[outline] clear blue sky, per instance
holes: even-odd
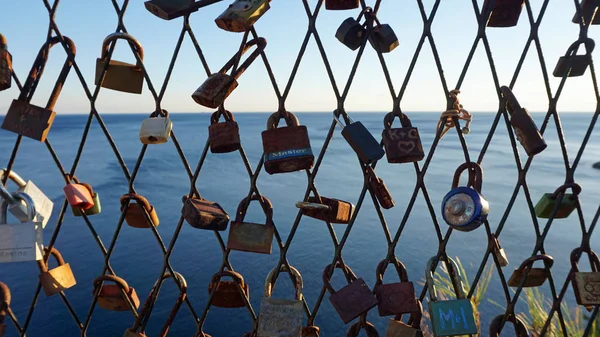
[[[61,32],[75,41],[77,48],[76,59],[92,89],[96,58],[100,56],[102,39],[116,29],[117,17],[109,0],[63,0],[58,8],[56,19]],[[257,32],[268,40],[267,54],[280,87],[284,88],[306,31],[308,21],[301,0],[272,0],[270,9],[256,24]],[[1,8],[0,32],[7,37],[16,72],[23,82],[39,49],[44,42],[48,23],[48,14],[41,0],[4,1]],[[438,11],[432,29],[449,87],[454,88],[478,28],[470,0],[444,0]],[[145,63],[157,91],[162,84],[183,20],[164,21],[146,12],[142,0],[132,0],[124,19],[128,31],[142,43],[146,54]],[[391,25],[399,37],[400,45],[386,58],[397,92],[402,84],[422,31],[422,24],[416,1],[383,0],[379,16],[380,21]],[[286,105],[288,111],[332,111],[336,106],[336,101],[313,38],[309,45]],[[213,21],[231,2],[226,0],[195,12],[190,21],[212,70],[217,71],[237,50],[242,34],[223,31]],[[190,40],[186,36],[162,107],[173,112],[212,111],[196,104],[190,96],[206,76]],[[368,45],[345,107],[349,111],[389,111],[392,103],[375,51]],[[548,69],[551,74],[558,59],[577,38],[579,26],[570,22],[575,8],[572,0],[553,0],[550,4],[540,27],[540,36]],[[442,111],[445,107],[445,99],[429,46],[426,42],[401,105],[405,111]],[[278,105],[264,66],[259,58],[243,75],[237,88],[228,100],[227,107],[233,112],[258,111],[276,111]],[[488,28],[488,35],[502,85],[509,83],[529,32],[529,22],[524,8],[518,26],[510,28]],[[480,43],[462,88],[461,101],[468,111],[496,111],[498,103],[484,49]],[[316,22],[339,86],[345,83],[357,52],[349,50],[335,39],[335,30],[345,18],[358,15],[358,11],[326,11],[323,6]],[[548,106],[537,55],[532,49],[515,87],[515,92],[521,103],[531,111],[546,111]],[[128,94],[102,89],[96,108],[102,113],[129,112],[150,113],[154,108],[153,100],[145,84],[143,95]],[[594,111],[595,104],[589,69],[585,76],[568,80],[560,106],[560,111]],[[78,80],[72,71],[55,109],[59,113],[89,113],[90,107]],[[33,100],[33,104],[44,105],[64,59],[64,53],[58,45],[51,51],[49,65]],[[4,114],[18,91],[14,88],[0,93],[0,114]],[[120,42],[112,59],[130,62],[134,60],[127,45]],[[542,1],[533,1],[534,16],[538,14]],[[594,39],[600,27],[591,26],[589,35]],[[552,90],[556,90],[559,80],[551,77]],[[425,1],[428,11],[435,1]],[[477,0],[480,7],[484,0]]]

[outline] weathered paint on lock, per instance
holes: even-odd
[[[366,30],[364,26],[359,23],[359,21],[351,17],[343,21],[341,25],[338,28],[335,35],[339,41],[350,49],[354,51],[360,47],[366,35]]]
[[[267,123],[267,130],[263,131],[261,135],[263,144],[264,162],[265,171],[270,174],[284,173],[298,171],[312,168],[314,159],[306,126],[300,125],[296,115],[286,111],[281,113],[277,112],[269,117]],[[284,118],[287,126],[283,127],[277,127],[280,118]]]
[[[139,41],[127,33],[117,32],[107,36],[103,42],[101,57],[96,60],[95,85],[99,85],[104,88],[128,93],[141,94],[143,88],[144,76],[142,69],[142,64],[144,57],[144,51]],[[120,39],[126,40],[130,46],[132,46],[139,55],[141,62],[136,62],[136,64],[131,64],[115,60],[110,60],[109,64],[102,80],[101,77],[104,68],[108,57],[108,52],[111,44],[115,43]]]
[[[26,181],[13,170],[11,170],[8,177],[12,181],[18,186],[17,192],[22,192],[28,195],[33,200],[35,211],[34,222],[42,222],[42,228],[45,228],[51,216],[53,208],[53,203],[47,195],[42,191],[30,180]],[[24,222],[28,221],[27,206],[25,202],[22,201],[14,205],[9,205],[8,210],[19,220]],[[2,179],[6,173],[6,169],[0,169],[0,179]]]
[[[105,309],[113,311],[126,311],[130,310],[126,300],[123,296],[121,290],[123,290],[127,295],[133,306],[136,310],[139,308],[140,302],[136,292],[134,288],[129,286],[125,281],[125,280],[119,277],[110,275],[103,275],[95,279],[93,283],[94,285],[93,293],[96,293],[96,288],[100,286],[100,283],[104,281],[100,289],[97,301],[99,306]],[[116,284],[108,284],[105,282],[113,282]]]
[[[376,272],[376,282],[374,288],[374,292],[377,299],[378,312],[380,316],[400,315],[407,313],[421,312],[421,306],[416,297],[413,283],[408,281],[408,275],[405,267],[401,262],[396,259],[396,261],[391,261],[383,260],[378,264]],[[396,269],[400,282],[384,284],[383,279],[384,274],[390,263]]]
[[[252,27],[255,23],[264,13],[270,9],[270,0],[235,0],[224,12],[215,19],[215,22],[220,29],[232,32],[244,32]]]
[[[265,254],[271,254],[274,231],[274,224],[272,220],[273,214],[273,208],[271,203],[267,197],[254,195],[249,200],[243,199],[238,206],[236,219],[231,224],[227,244],[228,249]],[[247,205],[253,200],[261,200],[265,208],[266,216],[266,220],[265,224],[260,224],[244,222],[245,214],[247,210]]]
[[[198,10],[198,6],[194,6],[195,3],[194,0],[152,0],[144,2],[145,7],[149,12],[162,19],[166,20],[170,20],[189,14]]]
[[[39,276],[41,284],[46,296],[51,296],[59,293],[76,285],[76,281],[70,265],[66,263],[58,250],[54,247],[51,248],[51,257],[55,258],[58,264],[57,268],[49,269],[48,264],[44,263],[43,259],[38,261],[38,265],[41,271]],[[47,253],[47,248],[45,250]]]
[[[392,208],[395,204],[392,197],[391,192],[387,188],[383,180],[377,176],[374,170],[370,166],[366,168],[367,172],[367,177],[370,190],[374,193],[378,202],[382,208],[387,209]]]
[[[570,278],[571,278],[576,300],[578,304],[586,306],[600,305],[600,259],[594,251],[590,250],[585,251],[581,248],[577,248],[571,252],[570,256],[572,268]],[[589,255],[589,259],[591,263],[591,272],[580,272],[577,262],[578,257],[582,256],[583,251]]]
[[[9,204],[6,199],[2,199],[0,205],[0,263],[22,262],[29,261],[36,261],[43,258],[43,229],[41,223],[33,220],[35,212],[33,200],[26,194],[21,192],[16,192],[11,194],[15,199],[26,203],[28,211],[28,221],[11,224],[7,223],[7,208]]]
[[[186,194],[183,198],[183,203],[182,214],[185,219],[192,227],[200,229],[222,231],[226,230],[230,217],[218,203],[194,197],[190,198]]]
[[[540,286],[545,282],[549,275],[549,271],[552,266],[554,261],[552,257],[545,254],[537,255],[527,259],[517,268],[516,268],[506,284],[511,287],[519,287],[525,276],[523,287],[536,287]],[[533,262],[540,260],[544,262],[545,268],[532,268]],[[527,273],[526,271],[527,267],[531,267]]]
[[[213,292],[215,292],[212,299],[211,305],[224,308],[240,308],[245,306],[245,301],[243,296],[239,290],[241,288],[244,295],[249,299],[249,288],[242,275],[236,272],[225,270],[213,275],[208,287],[209,296]],[[232,277],[231,281],[221,279],[224,277]]]
[[[225,109],[223,112],[219,111],[214,112],[211,117],[211,125],[209,125],[208,129],[210,145],[210,149],[212,153],[227,153],[239,150],[241,146],[238,123],[234,119],[234,115]],[[229,119],[219,123],[219,116],[222,114]]]
[[[487,27],[512,27],[517,25],[522,9],[525,0],[496,0],[493,8],[491,8],[492,0],[486,0],[482,8],[482,12],[484,16],[484,20],[488,18],[486,16],[489,10],[492,11],[489,19],[487,22]]]
[[[8,89],[11,87],[12,75],[12,55],[8,52],[7,47],[7,41],[5,37],[0,33],[0,91]]]
[[[151,117],[144,120],[141,126],[139,134],[139,139],[142,144],[162,144],[167,142],[170,137],[172,129],[172,122],[168,116],[163,117]]]

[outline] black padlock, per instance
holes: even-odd
[[[348,116],[344,113],[346,117],[345,119],[350,123],[344,126],[338,117],[341,113],[336,109],[333,113],[335,121],[343,128],[341,134],[356,153],[361,161],[366,164],[369,164],[380,159],[386,154],[377,141],[361,122],[355,122]]]
[[[352,50],[358,49],[362,44],[366,35],[366,29],[365,25],[360,23],[362,16],[367,12],[372,10],[368,7],[363,11],[362,11],[357,19],[351,17],[344,20],[337,30],[335,35],[338,40]]]
[[[393,30],[389,24],[381,24],[378,19],[374,14],[373,17],[377,25],[373,28],[371,33],[368,38],[371,45],[376,51],[378,50],[382,53],[388,53],[395,49],[399,44],[398,38]]]
[[[582,0],[581,3],[581,9],[584,19],[584,24],[589,25],[591,20],[591,24],[594,25],[600,24],[600,13],[593,14],[597,11],[596,0]],[[576,12],[571,22],[579,24],[581,20],[581,16]],[[593,20],[590,18],[594,15]]]
[[[557,77],[561,77],[568,72],[567,76],[570,77],[582,76],[586,71],[591,61],[591,53],[594,51],[595,43],[592,39],[588,38],[583,41],[577,41],[571,45],[564,56],[560,57],[558,62],[553,72],[553,76]],[[576,49],[580,44],[585,44],[586,54],[580,55],[576,55]]]
[[[510,122],[513,127],[517,139],[521,144],[525,150],[528,156],[536,155],[544,150],[547,146],[533,119],[526,108],[522,108],[511,89],[506,86],[502,86],[500,90],[506,102],[506,108],[511,118]]]

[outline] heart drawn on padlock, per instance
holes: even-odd
[[[416,146],[414,142],[415,141],[399,141],[398,144],[398,149],[405,153],[409,153],[414,150]]]

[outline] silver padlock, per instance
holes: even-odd
[[[22,262],[29,261],[40,261],[43,257],[43,229],[40,222],[33,221],[36,212],[33,200],[26,193],[20,192],[13,192],[10,198],[3,199],[0,205],[0,263]],[[12,223],[7,223],[7,209],[11,202],[16,203],[21,201],[25,202],[28,212],[28,219],[26,222]]]
[[[140,141],[144,144],[159,144],[166,143],[170,136],[172,128],[172,123],[170,119],[166,110],[162,110],[162,112],[155,112],[148,118],[143,121],[139,134]]]
[[[35,206],[36,213],[33,219],[36,222],[42,222],[42,228],[45,228],[51,216],[53,208],[53,202],[30,180],[26,181],[19,176],[14,170],[11,170],[9,174],[9,179],[15,183],[18,187],[17,192],[22,192],[28,195],[32,199]],[[9,205],[8,209],[18,220],[23,222],[28,221],[27,206],[25,202],[21,201],[18,203]],[[6,170],[1,168],[0,173],[0,180],[4,177]]]

